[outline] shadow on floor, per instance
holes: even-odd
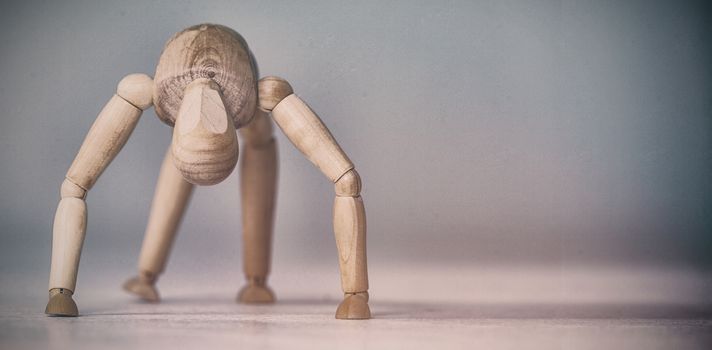
[[[379,319],[401,320],[460,319],[609,319],[712,319],[712,304],[701,305],[642,303],[442,303],[405,302],[371,299],[370,304],[373,317]],[[152,314],[156,315],[221,313],[230,314],[255,314],[264,315],[289,313],[295,315],[302,314],[329,313],[335,310],[340,300],[332,299],[287,298],[279,299],[275,304],[257,305],[239,304],[226,297],[187,296],[166,298],[160,303],[150,304],[136,300],[123,312],[116,312],[116,307],[106,310],[86,310],[85,316],[131,315]]]
[[[373,310],[376,317],[388,319],[712,319],[712,305],[649,304],[648,303],[630,304],[600,303],[575,304],[559,303],[490,303],[468,304],[442,304],[384,302],[386,303],[374,303]]]

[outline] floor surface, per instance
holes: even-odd
[[[240,305],[234,302],[236,289],[217,283],[198,290],[187,281],[168,278],[160,283],[163,300],[160,304],[142,303],[117,288],[121,282],[113,273],[90,277],[77,296],[81,317],[75,318],[46,317],[42,312],[47,298],[43,293],[34,293],[35,278],[21,286],[29,292],[16,288],[5,294],[0,310],[0,349],[177,349],[190,348],[213,349],[507,349],[710,349],[712,344],[712,312],[709,307],[667,300],[625,301],[569,298],[565,301],[538,299],[531,300],[486,298],[475,292],[469,302],[460,290],[453,298],[431,293],[445,290],[425,289],[432,294],[399,298],[393,289],[388,289],[389,274],[374,278],[384,289],[383,293],[373,293],[371,305],[374,319],[365,321],[334,320],[334,311],[339,302],[337,293],[307,293],[303,291],[338,289],[325,286],[333,277],[329,273],[315,272],[330,277],[315,281],[310,287],[295,285],[293,289],[276,282],[279,303],[265,306]],[[431,278],[425,271],[423,277]]]

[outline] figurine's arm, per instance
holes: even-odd
[[[370,318],[370,311],[368,305],[368,281],[366,259],[366,221],[364,205],[360,195],[361,185],[360,178],[351,161],[340,147],[320,118],[297,96],[293,92],[291,87],[285,80],[275,77],[267,77],[260,80],[259,87],[260,108],[272,112],[273,119],[284,133],[297,148],[334,183],[336,196],[333,209],[334,230],[338,251],[342,285],[346,297],[337,310],[336,317],[352,319]]]
[[[75,290],[78,266],[86,229],[87,210],[84,198],[104,170],[123,147],[136,125],[143,110],[151,106],[153,82],[149,76],[142,74],[132,74],[125,77],[118,85],[117,92],[109,101],[100,113],[87,135],[62,184],[60,192],[61,197],[54,220],[51,267],[49,284],[50,298],[45,312],[52,315],[75,316],[79,313],[71,296]]]

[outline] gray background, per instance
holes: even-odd
[[[61,181],[93,120],[125,74],[139,72],[152,75],[163,44],[173,33],[195,23],[210,22],[228,25],[244,35],[259,63],[260,74],[284,76],[327,124],[362,174],[368,219],[369,263],[375,277],[382,266],[395,266],[406,274],[418,274],[414,266],[542,266],[556,269],[565,266],[657,267],[708,273],[712,264],[712,71],[711,7],[693,1],[497,1],[280,2],[204,1],[159,2],[27,1],[5,5],[0,13],[0,147],[0,274],[3,286],[19,275],[32,275],[28,287],[43,291],[48,278],[52,222]],[[145,112],[130,141],[88,195],[89,223],[80,272],[80,289],[84,274],[108,265],[122,270],[108,279],[117,284],[134,271],[161,158],[170,141],[171,131],[151,110]],[[275,270],[306,266],[327,266],[336,272],[336,254],[331,227],[332,185],[278,133],[281,163],[275,239]],[[221,184],[196,191],[167,270],[171,274],[237,278],[240,267],[240,217],[237,173]]]

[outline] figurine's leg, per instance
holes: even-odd
[[[289,94],[272,107],[269,102],[261,105],[266,109],[273,107],[272,115],[277,124],[294,145],[331,180],[335,183],[334,228],[339,257],[342,287],[345,294],[344,299],[337,309],[336,317],[340,319],[363,319],[370,318],[370,310],[368,306],[368,282],[366,258],[366,222],[364,206],[360,193],[361,185],[360,178],[353,165],[321,120],[300,98],[293,94]],[[271,101],[269,91],[263,91],[261,84],[260,93],[264,95],[264,101]],[[279,82],[275,77],[262,80],[271,85]],[[282,87],[281,91],[291,92],[291,88]]]
[[[158,276],[164,271],[177,231],[193,190],[194,185],[186,181],[173,163],[170,147],[162,164],[155,192],[139,260],[139,275],[127,281],[124,285],[124,289],[138,296],[147,301],[158,302],[160,298],[155,286]]]
[[[277,171],[277,156],[276,143],[272,133],[272,125],[265,111],[258,110],[252,122],[245,127],[240,129],[240,136],[245,140],[241,157],[240,174],[240,182],[242,205],[243,250],[244,271],[248,284],[238,293],[238,301],[246,303],[268,303],[274,301],[274,294],[266,285],[267,278],[270,271],[271,240],[273,229],[273,218],[276,193]]]
[[[140,74],[125,77],[118,86],[117,94],[113,96],[101,112],[92,126],[67,174],[60,191],[61,199],[56,212],[53,229],[51,268],[49,283],[49,300],[45,313],[58,316],[78,316],[77,306],[71,297],[75,291],[79,261],[86,230],[86,221],[87,211],[84,199],[88,190],[94,185],[100,175],[122,148],[136,125],[143,109],[148,108],[151,104],[151,92],[153,83],[150,77]]]
[[[334,218],[334,229],[339,255],[343,290],[346,294],[344,300],[337,311],[337,318],[350,319],[370,318],[370,310],[367,304],[369,296],[368,291],[368,279],[366,257],[366,217],[364,203],[360,195],[361,183],[359,175],[355,169],[351,169],[337,180],[335,184],[336,195],[333,212]]]
[[[75,290],[79,261],[86,230],[87,214],[86,204],[84,200],[87,191],[68,179],[64,179],[60,192],[61,198],[55,216],[53,228],[52,253],[49,289],[49,301],[46,307],[45,313],[58,316],[78,316],[78,309],[72,297]]]

